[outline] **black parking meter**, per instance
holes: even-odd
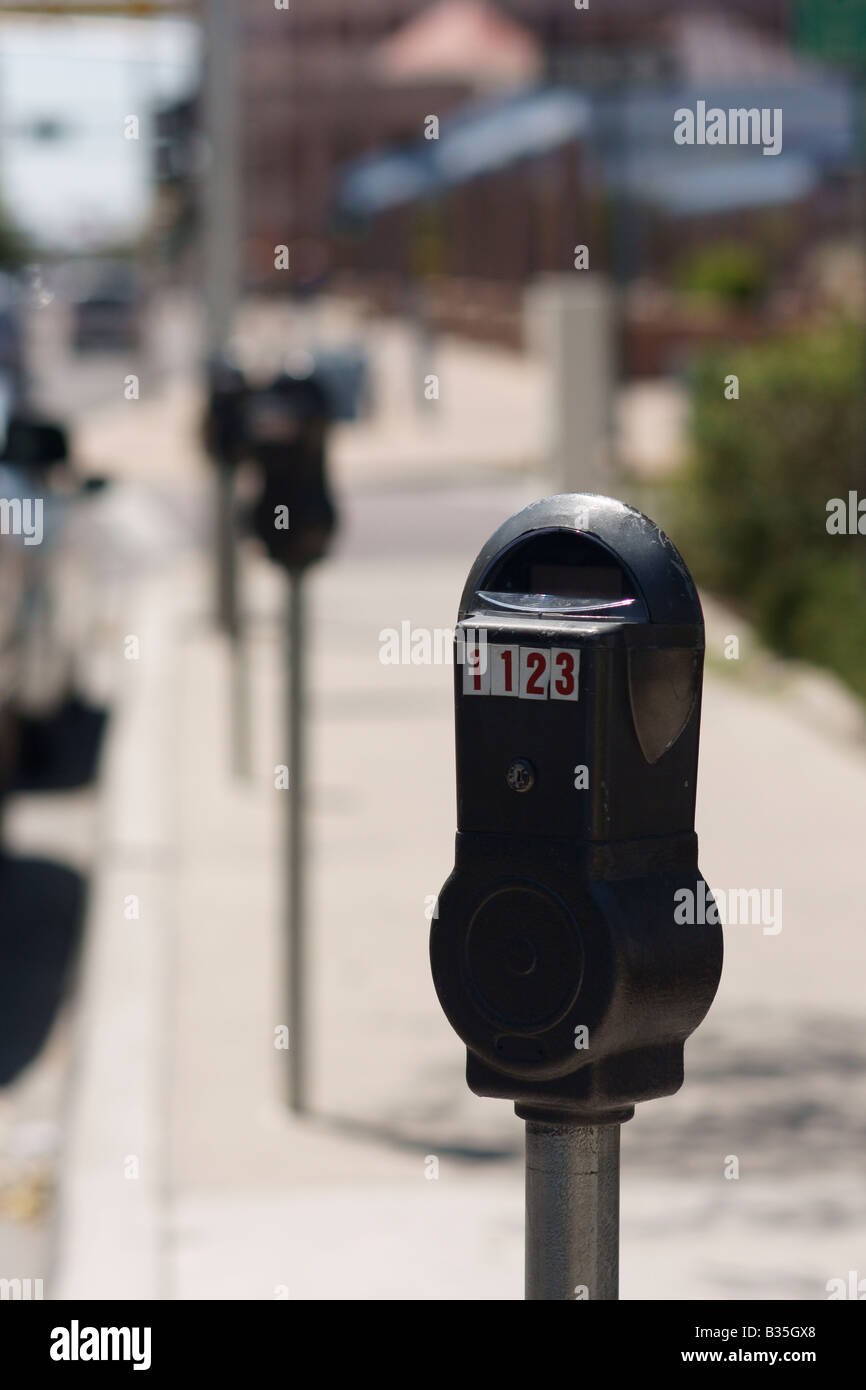
[[[455,869],[441,891],[430,935],[434,983],[444,1011],[468,1049],[467,1084],[478,1095],[512,1099],[523,1119],[592,1126],[619,1124],[631,1117],[636,1102],[676,1092],[683,1080],[683,1044],[710,1007],[721,974],[722,944],[719,925],[682,925],[675,919],[676,891],[700,887],[694,819],[704,641],[701,605],[684,561],[664,534],[642,514],[612,499],[587,494],[555,496],[532,504],[505,523],[488,541],[471,570],[460,605],[455,667],[458,826]]]
[[[324,556],[336,523],[336,513],[326,479],[325,444],[330,404],[324,387],[314,374],[305,376],[283,372],[267,387],[250,393],[247,411],[247,436],[250,457],[259,465],[262,477],[261,490],[252,515],[253,529],[262,540],[271,559],[291,571],[300,571]]]
[[[247,385],[243,372],[226,357],[216,357],[209,362],[207,368],[207,396],[203,426],[203,439],[208,453],[213,460],[222,466],[234,467],[241,461],[246,447],[246,419]]]
[[[298,1114],[308,1108],[306,943],[305,754],[305,629],[304,578],[307,568],[325,555],[336,524],[335,509],[327,483],[325,449],[330,410],[328,393],[316,374],[284,371],[267,386],[250,393],[246,417],[248,457],[258,465],[261,478],[260,492],[252,514],[253,527],[273,561],[288,570],[286,666],[288,703],[287,764],[289,769],[288,830],[287,936],[290,1104]]]
[[[66,463],[70,455],[68,434],[63,425],[27,413],[13,412],[9,418],[2,453],[2,461],[24,469],[30,474],[40,478],[55,466]]]

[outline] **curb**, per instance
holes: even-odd
[[[53,1299],[163,1299],[163,1131],[166,995],[173,859],[169,792],[173,697],[164,627],[152,587],[143,593],[130,631],[139,637],[141,656],[124,670],[106,753],[102,832],[81,969],[59,1196]],[[138,898],[139,919],[127,920],[130,894]],[[161,760],[152,757],[154,747],[165,750]]]

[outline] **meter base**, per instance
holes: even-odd
[[[684,1079],[683,1046],[674,1044],[615,1056],[584,1067],[568,1076],[547,1081],[527,1078],[522,1084],[516,1077],[499,1072],[471,1053],[467,1053],[466,1079],[470,1090],[481,1097],[511,1100],[519,1117],[525,1120],[582,1126],[600,1126],[625,1123],[632,1118],[637,1103],[673,1094],[680,1089]],[[622,1082],[616,1074],[621,1071]]]
[[[516,1102],[514,1107],[517,1117],[527,1122],[565,1126],[569,1125],[580,1128],[590,1126],[601,1127],[611,1125],[620,1126],[633,1118],[635,1111],[634,1105],[611,1111],[575,1111],[553,1106],[547,1107]]]

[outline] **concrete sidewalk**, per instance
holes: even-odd
[[[382,628],[449,628],[469,562],[495,524],[538,492],[538,485],[502,482],[475,488],[349,493],[340,552],[311,579],[311,857],[313,1117],[294,1121],[283,1106],[286,1054],[274,1048],[275,1029],[286,1021],[281,918],[284,794],[274,789],[274,767],[286,761],[281,678],[281,578],[250,557],[246,569],[254,745],[253,778],[240,784],[229,775],[226,652],[207,621],[211,576],[193,551],[131,593],[125,631],[144,633],[141,661],[130,665],[112,752],[108,812],[114,832],[104,846],[81,1017],[80,1069],[69,1134],[55,1297],[519,1299],[522,1286],[522,1127],[506,1104],[472,1098],[463,1083],[463,1052],[441,1015],[428,975],[426,906],[451,868],[454,822],[451,673],[447,666],[383,666],[378,658]],[[687,1048],[687,1082],[679,1096],[644,1107],[623,1134],[623,1297],[824,1298],[827,1280],[864,1266],[866,1199],[857,1178],[862,1154],[866,1046],[862,1025],[863,939],[859,889],[866,760],[852,733],[812,705],[711,670],[706,684],[699,812],[703,869],[712,886],[782,888],[784,930],[730,926],[723,987],[709,1019]],[[708,646],[718,655],[731,620],[712,610]],[[124,919],[127,895],[141,898],[140,921]],[[740,1161],[739,1181],[723,1176],[731,1154]]]

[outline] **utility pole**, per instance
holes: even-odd
[[[203,10],[204,67],[202,123],[207,143],[202,210],[202,241],[204,276],[206,370],[229,360],[240,286],[240,155],[238,66],[239,30],[237,0],[210,0]],[[249,719],[235,529],[235,458],[215,457],[217,483],[215,539],[217,620],[229,639],[231,655],[231,733],[233,766],[238,775],[246,775],[249,767]]]

